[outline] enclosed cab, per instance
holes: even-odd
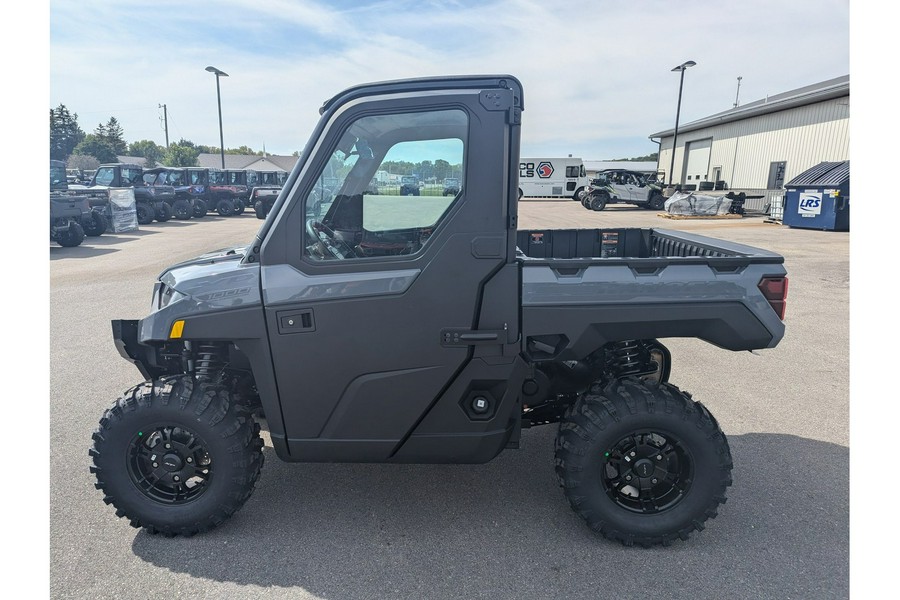
[[[420,186],[418,176],[401,176],[400,195],[403,196],[420,196]]]
[[[445,178],[443,181],[443,189],[442,193],[444,196],[451,195],[455,195],[459,193],[460,189],[460,182],[459,178]]]
[[[589,182],[582,159],[578,158],[520,158],[518,164],[519,197],[533,197],[570,198],[574,200],[581,200],[582,195]]]
[[[250,497],[264,461],[257,417],[264,415],[275,457],[292,462],[483,463],[523,442],[522,428],[558,423],[553,462],[563,493],[591,530],[625,544],[666,545],[704,527],[720,505],[731,482],[732,459],[727,440],[709,410],[675,385],[672,356],[660,338],[693,336],[729,350],[773,348],[783,336],[787,281],[782,256],[749,246],[659,229],[518,230],[517,221],[523,88],[514,77],[503,75],[435,78],[378,83],[350,88],[324,104],[319,122],[282,192],[252,240],[167,268],[153,286],[149,316],[112,321],[114,344],[147,381],[127,391],[102,417],[91,441],[92,470],[105,500],[134,525],[171,536],[201,533],[224,522]],[[459,166],[464,185],[454,196],[369,193],[375,173],[410,157]]]

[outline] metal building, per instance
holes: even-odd
[[[763,196],[760,205],[783,193],[783,184],[823,161],[839,162],[849,159],[849,107],[850,85],[848,75],[758,100],[708,117],[679,126],[672,182],[685,190],[726,189],[754,192]],[[668,182],[675,128],[652,134],[649,138],[660,143],[658,170]]]

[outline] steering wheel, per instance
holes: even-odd
[[[315,240],[323,259],[330,255],[339,259],[354,258],[359,256],[355,250],[348,244],[344,241],[338,238],[333,230],[316,219],[309,219],[306,223],[307,232],[311,239]]]

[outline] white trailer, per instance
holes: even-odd
[[[582,158],[519,158],[519,198],[525,197],[546,197],[579,199],[589,183]]]

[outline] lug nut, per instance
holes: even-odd
[[[657,455],[656,458],[658,460],[662,460],[662,455]]]
[[[631,457],[637,456],[636,455],[635,451],[631,451],[630,454]]]
[[[186,460],[188,463],[192,463],[193,461],[194,460],[190,457],[187,457]]]
[[[625,477],[626,481],[631,481],[632,477],[631,475],[628,475]]]
[[[651,478],[651,483],[655,484],[659,481],[655,478],[653,478],[652,480]]]
[[[171,448],[171,444],[170,443],[166,443],[165,446],[166,449],[170,449]]]
[[[153,462],[155,463],[152,463],[152,465],[154,468],[158,468],[159,464],[157,462]]]
[[[175,475],[174,477],[173,475],[173,480],[177,482],[177,481],[181,481],[180,480],[179,476]]]

